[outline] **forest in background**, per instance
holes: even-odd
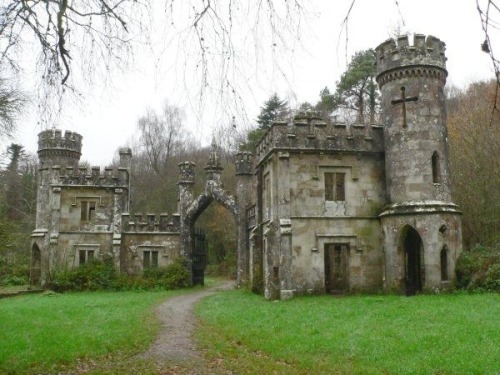
[[[471,83],[466,89],[449,88],[447,94],[449,146],[452,178],[452,197],[463,212],[462,218],[464,249],[471,250],[479,245],[499,252],[500,202],[500,116],[492,108],[496,95],[496,81]],[[203,169],[211,149],[192,142],[193,138],[183,126],[184,116],[180,109],[166,102],[160,113],[150,109],[138,120],[136,141],[131,145],[133,154],[131,204],[131,213],[176,212],[177,200],[178,163],[187,160],[196,163],[195,195],[204,189],[205,174]],[[37,157],[24,151],[24,146],[13,144],[5,151],[7,163],[0,168],[0,180],[2,189],[0,197],[0,285],[27,283],[29,274],[30,236],[35,224]],[[276,94],[264,102],[254,128],[237,135],[235,139],[228,139],[223,132],[214,135],[223,167],[222,180],[227,190],[233,194],[235,185],[234,150],[229,145],[238,144],[249,150],[277,117],[290,117],[302,110],[314,110],[331,119],[340,117],[348,121],[370,121],[376,117],[378,93],[372,90],[372,81],[368,72],[363,82],[348,81],[351,65],[333,92],[326,88],[322,91],[316,104],[304,103],[298,108],[293,109]],[[230,213],[215,202],[198,218],[197,227],[204,229],[207,235],[208,249],[209,273],[230,276],[234,274],[236,259],[235,223]]]

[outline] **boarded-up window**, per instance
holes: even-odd
[[[325,201],[345,201],[345,173],[325,173],[324,178],[325,176]]]
[[[89,222],[95,219],[96,202],[94,201],[81,201],[81,221],[84,222]]]
[[[158,268],[158,251],[151,251],[147,250],[143,252],[143,267],[144,269],[151,268]]]

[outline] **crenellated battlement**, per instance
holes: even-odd
[[[52,184],[62,186],[74,186],[78,185],[83,186],[108,187],[118,187],[127,188],[128,186],[129,174],[128,169],[123,167],[117,168],[106,167],[102,169],[98,166],[90,168],[84,166],[80,166],[77,168],[57,165],[41,169],[50,172]]]
[[[307,112],[303,113],[299,113],[290,124],[284,121],[276,121],[258,143],[257,148],[257,158],[258,162],[262,161],[272,150],[277,149],[291,151],[348,152],[383,152],[384,148],[383,141],[383,130],[382,126],[374,124],[350,124],[339,122],[335,122],[329,123],[325,121],[314,112]]]
[[[253,155],[251,152],[245,151],[241,151],[236,154],[235,167],[236,165],[236,175],[251,175],[254,173],[253,168]]]
[[[38,155],[42,166],[47,166],[61,164],[67,164],[76,165],[80,159],[82,146],[82,136],[77,133],[69,131],[65,131],[63,136],[61,129],[52,129],[43,131],[38,134]]]
[[[81,153],[82,143],[83,137],[79,134],[75,132],[67,131],[64,132],[64,136],[62,135],[62,131],[58,129],[52,129],[43,131],[38,134],[38,150],[57,149],[63,149],[70,150],[76,152]]]
[[[402,74],[412,76],[433,76],[445,80],[447,75],[446,68],[445,43],[439,39],[431,35],[427,36],[420,34],[415,34],[411,43],[408,35],[401,36],[396,39],[388,39],[376,48],[377,79],[378,85],[383,85],[389,77],[396,78]],[[407,70],[403,72],[394,73],[395,70]]]
[[[153,232],[166,233],[179,232],[180,224],[180,214],[172,214],[171,216],[167,213],[162,213],[158,215],[154,213],[149,213],[145,215],[141,213],[130,214],[125,212],[122,216],[122,231],[129,233],[149,233]]]

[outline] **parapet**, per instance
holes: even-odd
[[[236,154],[236,159],[235,163],[236,169],[236,175],[253,175],[253,155],[251,152],[245,151],[241,151]]]
[[[282,121],[275,122],[259,142],[257,146],[257,159],[259,163],[273,150],[308,152],[333,153],[337,152],[366,153],[380,153],[384,151],[383,132],[383,127],[376,124],[350,124],[338,122],[325,122],[316,112],[307,112],[298,114],[290,124]]]
[[[81,154],[82,142],[83,137],[79,134],[74,132],[69,131],[65,131],[62,137],[62,131],[58,129],[52,129],[43,131],[38,134],[38,152],[49,149],[61,149],[70,150]]]
[[[122,216],[122,232],[133,233],[149,233],[153,232],[164,233],[175,233],[180,231],[180,214],[174,214],[170,217],[168,213],[162,213],[158,215],[154,213],[149,213],[145,215],[141,213],[136,213],[132,215],[128,213],[124,213]]]
[[[386,72],[400,68],[411,67],[431,67],[438,68],[446,73],[445,43],[439,39],[431,35],[427,36],[420,34],[415,34],[411,45],[408,35],[401,36],[396,39],[389,39],[378,46],[375,50],[376,54],[377,74],[377,82],[382,74]],[[422,70],[419,74],[425,74]]]
[[[89,169],[85,166],[80,166],[77,168],[70,166],[61,166],[57,165],[44,169],[51,172],[51,182],[53,185],[66,186],[86,186],[105,187],[128,188],[129,174],[127,168],[121,168],[116,169],[109,167],[104,168],[104,170],[97,166]]]
[[[61,130],[56,129],[54,130],[45,130],[38,134],[38,155],[42,166],[46,166],[60,164],[67,164],[76,165],[80,159],[82,146],[82,137],[80,134],[68,131],[64,131],[64,137]]]

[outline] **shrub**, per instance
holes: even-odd
[[[105,262],[95,261],[93,262],[87,263],[77,268],[57,273],[50,286],[51,289],[60,292],[71,290],[81,291],[86,290],[105,290],[113,288],[116,277],[116,272],[112,263],[110,262]]]
[[[29,260],[17,260],[13,262],[8,262],[6,258],[0,256],[0,285],[4,286],[17,285],[25,285],[29,284],[29,277],[30,273]]]
[[[112,262],[102,262],[96,261],[88,263],[76,268],[57,273],[49,286],[53,290],[59,292],[69,291],[100,290],[132,290],[161,289],[176,289],[191,286],[191,278],[185,262],[179,259],[165,268],[155,269],[148,269],[144,271],[143,277],[136,277],[116,272]]]
[[[463,252],[458,258],[456,266],[456,284],[458,288],[468,290],[483,290],[500,291],[500,249],[492,249],[480,246],[477,246],[470,251]]]

